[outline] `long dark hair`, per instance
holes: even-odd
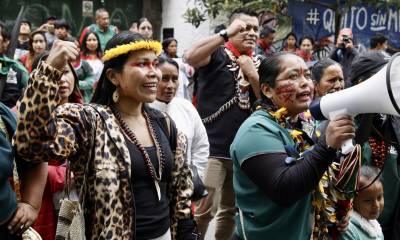
[[[101,48],[99,35],[95,32],[91,31],[87,31],[84,36],[82,41],[81,46],[82,55],[84,56],[88,56],[90,52],[90,51],[87,47],[87,40],[90,34],[93,34],[96,38],[98,42],[98,45],[96,50],[96,54],[98,58],[101,58],[102,54],[102,52]]]
[[[312,76],[312,80],[318,84],[323,76],[325,69],[333,65],[339,65],[340,67],[340,64],[333,60],[328,58],[327,58],[319,61],[313,66],[311,74]]]
[[[116,86],[110,81],[106,75],[107,69],[112,69],[117,72],[122,72],[124,65],[129,58],[130,52],[126,53],[111,59],[104,62],[104,67],[102,72],[98,83],[93,96],[91,103],[95,103],[103,105],[110,105],[112,102],[112,93],[116,90]],[[145,39],[141,34],[128,31],[125,31],[113,36],[106,44],[105,51],[111,49],[120,45],[127,44]]]
[[[176,69],[177,67],[178,73],[179,71],[179,64],[174,60],[168,57],[159,57],[158,59],[159,61],[158,66],[160,66],[164,64],[168,64],[166,63],[173,65]]]
[[[310,41],[313,47],[314,50],[315,42],[315,41],[313,37],[309,36],[305,36],[301,38],[300,37],[299,44],[299,48],[300,48],[303,41],[307,39],[308,40]]]
[[[297,42],[298,39],[296,34],[293,32],[289,32],[291,33],[288,33],[284,39],[282,44],[281,51],[284,51],[287,47],[287,42],[288,38],[292,36],[293,38],[294,36],[295,42],[295,49],[298,49],[299,48]]]
[[[168,38],[164,40],[163,39],[162,46],[163,50],[165,54],[169,56],[168,50],[168,46],[173,42],[176,42],[177,45],[178,43],[176,39],[171,37],[172,38]],[[173,56],[176,57],[178,56]]]
[[[29,39],[29,54],[30,52],[31,56],[34,56],[35,52],[34,54],[33,43],[33,39],[35,35],[42,35],[42,37],[43,37],[46,44],[45,50],[47,50],[48,45],[47,40],[45,34],[45,32],[41,31],[36,31],[32,33],[31,32]]]
[[[138,24],[138,28],[140,28],[140,25],[145,22],[149,22],[151,25],[151,22],[147,19],[149,18],[143,17],[139,19]]]

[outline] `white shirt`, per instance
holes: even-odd
[[[178,79],[179,81],[179,85],[175,97],[183,98],[189,100],[192,98],[191,94],[189,91],[188,87],[190,83],[189,78],[193,76],[194,70],[191,66],[186,63],[183,62],[182,58],[172,58],[178,63],[179,67],[179,75]]]
[[[150,107],[166,113],[170,116],[175,123],[178,130],[182,131],[186,136],[188,141],[187,158],[188,164],[193,163],[194,166],[196,166],[200,178],[204,181],[205,170],[207,163],[209,155],[209,144],[207,135],[206,130],[197,111],[193,105],[188,101],[182,98],[175,97],[167,104],[157,100],[150,104]]]
[[[102,61],[99,59],[89,59],[85,61],[87,61],[91,67],[93,71],[93,75],[95,76],[95,81],[97,81],[99,80],[104,66]]]

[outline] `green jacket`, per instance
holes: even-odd
[[[236,205],[240,210],[241,214],[237,214],[236,219],[236,233],[241,239],[245,239],[244,235],[249,239],[268,239],[309,240],[312,232],[312,226],[311,217],[313,212],[311,194],[308,194],[290,206],[283,207],[276,204],[242,171],[241,166],[245,161],[254,156],[267,153],[286,153],[285,145],[295,147],[295,144],[288,131],[273,120],[267,112],[260,110],[253,113],[240,127],[230,148],[230,152],[233,163],[233,184],[235,195]]]
[[[88,27],[90,31],[95,32],[97,33],[100,39],[101,50],[104,51],[106,44],[116,33],[116,27],[112,25],[109,26],[106,31],[102,31],[97,24],[93,24]]]
[[[351,215],[350,222],[346,231],[340,236],[340,240],[383,240],[384,238],[381,227],[380,226],[377,220],[367,220],[361,216],[360,215],[360,214],[356,212],[352,212]]]
[[[24,161],[16,155],[11,143],[11,137],[13,136],[16,129],[16,118],[14,113],[7,107],[4,104],[0,103],[0,120],[3,127],[0,128],[0,222],[1,222],[9,218],[15,211],[17,207],[17,202],[16,195],[8,179],[13,177],[14,159],[17,165],[18,173],[24,172],[31,167],[31,164]]]
[[[18,62],[3,55],[1,55],[0,58],[0,101],[10,108],[14,107],[17,101],[21,95],[28,82],[29,78],[29,74],[23,65]]]
[[[79,87],[80,89],[83,93],[84,100],[87,104],[91,100],[94,89],[93,85],[95,81],[95,77],[92,69],[88,62],[82,59],[80,65],[76,68],[75,69],[79,82]]]

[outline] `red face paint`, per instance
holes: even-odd
[[[292,99],[295,94],[296,93],[295,88],[293,83],[287,83],[283,85],[276,88],[275,91],[278,96],[279,99],[285,102],[293,102],[293,99]]]
[[[155,68],[157,67],[159,62],[158,61],[157,59],[153,61],[144,61],[129,63],[129,65],[133,67],[147,68],[151,69],[149,68]]]
[[[301,69],[300,67],[299,72],[299,73],[301,76],[305,76],[305,72],[309,70],[305,69]]]

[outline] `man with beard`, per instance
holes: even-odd
[[[250,115],[250,107],[256,98],[260,96],[258,71],[259,59],[253,56],[258,34],[259,24],[256,12],[246,9],[239,9],[232,13],[229,20],[230,24],[226,30],[221,30],[219,33],[201,40],[193,45],[186,53],[184,57],[188,63],[197,69],[198,73],[196,94],[198,111],[206,128],[210,144],[210,156],[205,174],[204,183],[208,191],[209,195],[198,202],[195,217],[198,224],[198,228],[203,240],[209,224],[217,211],[216,217],[217,221],[215,237],[217,240],[224,239],[231,239],[234,228],[235,202],[232,181],[232,164],[229,149],[235,135],[242,122]]]

